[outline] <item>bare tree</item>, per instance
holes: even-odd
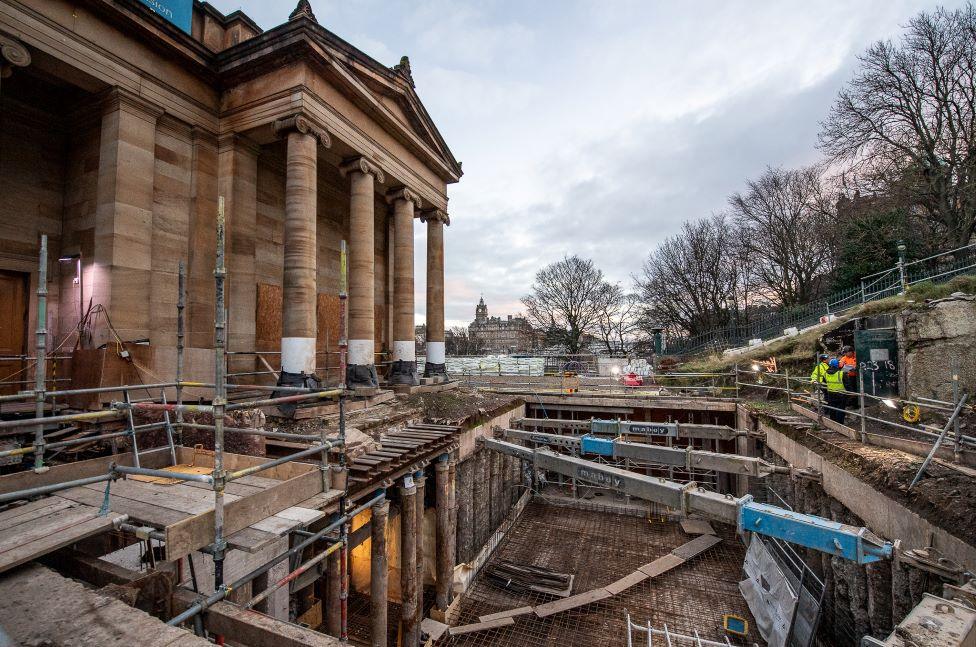
[[[600,315],[615,297],[614,287],[605,282],[601,271],[589,260],[574,255],[553,263],[538,271],[530,294],[521,299],[526,308],[526,317],[532,325],[545,331],[550,341],[563,347],[570,354],[580,353],[584,335],[595,333]]]
[[[604,306],[604,310],[600,313],[597,324],[598,336],[609,354],[627,353],[639,344],[642,336],[641,321],[641,301],[635,294],[625,294],[619,286],[613,285],[609,288],[612,292]]]
[[[635,278],[640,300],[644,306],[644,323],[662,326],[672,333],[683,333],[694,336],[716,327],[735,323],[738,317],[741,294],[740,273],[738,268],[735,236],[723,215],[715,215],[708,218],[684,224],[680,233],[669,238],[651,253],[643,265],[641,275]]]
[[[789,307],[810,301],[834,266],[832,202],[826,197],[819,168],[814,167],[796,169],[768,168],[758,179],[748,181],[746,192],[731,195],[729,201],[739,232],[739,243],[745,256],[752,261],[753,290],[770,296],[781,305]]]
[[[939,9],[912,18],[900,42],[878,41],[860,57],[861,69],[845,89],[840,93],[820,134],[820,146],[831,159],[851,164],[849,181],[863,191],[888,195],[898,199],[903,207],[918,209],[946,244],[966,245],[976,231],[976,9],[971,4],[956,10]]]
[[[450,356],[456,356],[479,355],[484,351],[484,342],[476,337],[470,335],[468,329],[462,326],[456,326],[449,329],[445,335],[446,349],[446,354]]]

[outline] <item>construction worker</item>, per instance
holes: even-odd
[[[823,383],[826,387],[826,404],[828,408],[828,415],[831,420],[840,424],[844,423],[846,416],[845,408],[847,397],[844,387],[843,378],[844,374],[842,370],[838,359],[833,358],[828,361],[827,368],[823,375]]]
[[[820,354],[818,357],[819,361],[811,374],[810,379],[811,383],[823,383],[825,374],[829,367],[828,364],[829,356],[826,354]]]
[[[853,347],[847,345],[842,348],[839,363],[843,376],[843,382],[845,391],[847,391],[847,405],[853,407],[857,405],[857,394],[859,390],[857,372],[857,362],[855,353]]]

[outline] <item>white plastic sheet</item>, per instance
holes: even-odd
[[[797,601],[797,596],[779,565],[761,541],[754,537],[751,542],[746,554],[744,565],[747,578],[739,583],[739,588],[755,619],[760,634],[770,647],[785,647],[786,642]]]

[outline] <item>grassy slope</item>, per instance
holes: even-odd
[[[821,326],[807,332],[749,352],[725,357],[720,353],[692,358],[680,367],[679,371],[714,372],[730,370],[737,363],[741,366],[749,364],[754,360],[775,357],[780,368],[789,368],[793,374],[802,374],[802,370],[811,370],[820,338],[823,334],[840,326],[852,318],[902,311],[907,308],[924,308],[926,300],[942,298],[955,292],[976,293],[976,276],[959,276],[943,284],[921,283],[911,286],[905,296],[895,296],[861,305],[828,325]]]

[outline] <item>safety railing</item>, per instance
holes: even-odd
[[[784,330],[792,327],[803,328],[814,325],[824,316],[842,314],[864,303],[882,299],[902,293],[909,287],[924,282],[943,283],[957,276],[976,273],[976,243],[911,261],[900,261],[893,267],[861,278],[859,285],[795,307],[785,308],[756,317],[747,323],[721,326],[691,338],[675,337],[667,340],[666,353],[673,355],[688,355],[745,345],[752,339],[767,339],[781,336]]]

